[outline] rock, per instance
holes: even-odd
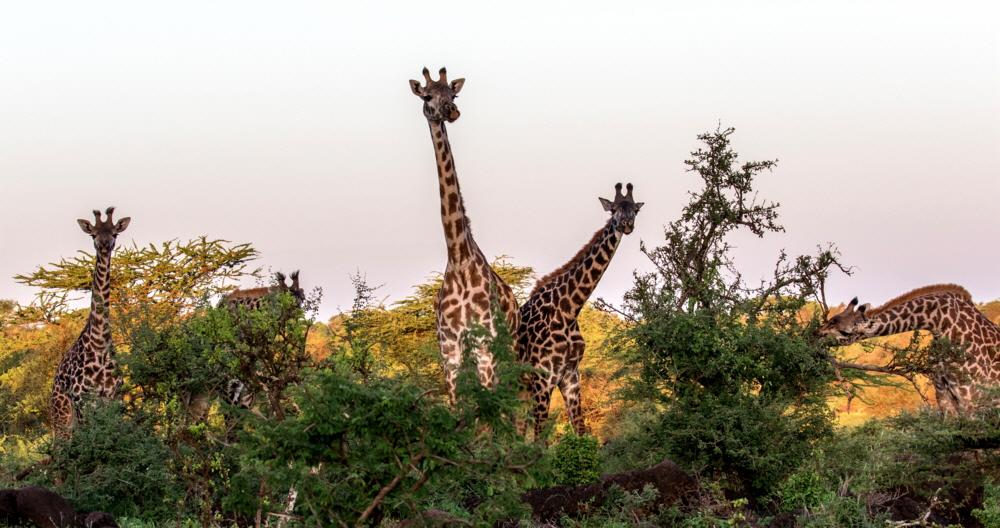
[[[767,528],[796,528],[797,524],[797,519],[801,516],[807,515],[809,511],[802,509],[797,509],[790,512],[781,513],[773,518]]]
[[[88,514],[82,513],[77,514],[77,526],[80,528],[120,528],[117,524],[115,518],[110,514],[100,511],[96,511]]]
[[[628,492],[642,491],[646,485],[651,485],[658,490],[659,495],[652,506],[654,510],[659,506],[670,507],[678,499],[686,494],[697,490],[697,484],[684,470],[670,460],[665,460],[659,464],[647,470],[628,472],[603,476],[600,482],[575,487],[559,485],[543,490],[533,490],[522,495],[522,501],[531,506],[533,518],[542,523],[557,523],[563,513],[573,516],[601,507],[604,503],[606,491],[616,484]]]
[[[69,502],[57,494],[40,486],[28,486],[23,488],[0,490],[0,520],[9,525],[30,523],[39,528],[66,528],[76,525],[76,515]]]
[[[910,521],[923,520],[923,517],[927,511],[927,507],[912,498],[904,496],[890,501],[884,504],[891,513],[893,521]],[[941,526],[946,526],[950,524],[948,520],[933,512],[931,512],[925,521],[928,523],[934,523]]]

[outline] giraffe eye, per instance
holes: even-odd
[[[425,101],[429,102],[432,98],[430,95],[423,95],[422,98]]]

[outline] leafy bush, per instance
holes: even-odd
[[[36,470],[31,476],[34,482],[50,488],[67,498],[75,509],[82,511],[102,510],[117,516],[141,516],[146,519],[168,519],[176,513],[174,506],[183,497],[183,490],[172,478],[166,467],[169,453],[154,430],[152,416],[141,412],[125,413],[123,402],[87,402],[83,407],[83,419],[74,427],[72,439],[56,440],[52,452],[55,462],[44,471]],[[56,476],[66,479],[61,484],[56,482]]]
[[[781,484],[778,494],[782,502],[781,507],[782,511],[790,511],[798,509],[810,509],[832,499],[834,494],[816,471],[810,468],[802,468],[791,475]]]
[[[986,482],[984,486],[985,490],[983,503],[985,507],[973,510],[972,514],[982,523],[985,528],[1000,528],[1000,484],[996,484],[992,482]]]
[[[526,485],[545,485],[550,479],[541,444],[526,444],[514,426],[513,420],[527,411],[518,396],[526,367],[514,364],[510,337],[500,314],[496,322],[497,336],[492,338],[481,328],[466,339],[470,350],[474,340],[486,340],[497,363],[497,385],[492,391],[479,384],[474,354],[468,353],[457,378],[457,403],[454,411],[432,390],[426,391],[407,383],[363,383],[344,372],[324,368],[309,375],[295,399],[296,416],[257,421],[244,441],[249,458],[263,461],[268,485],[276,489],[296,489],[298,500],[295,511],[306,523],[326,526],[361,525],[387,515],[394,518],[419,519],[434,500],[440,500],[444,489],[455,495],[456,483],[475,478],[478,496],[460,498],[469,502],[465,512],[473,509],[472,522],[487,526],[498,520],[519,516],[524,507],[518,500]],[[248,513],[259,507],[252,496],[234,496],[230,506]]]
[[[563,436],[555,447],[552,468],[557,476],[557,483],[572,486],[596,482],[600,479],[600,461],[599,454],[600,444],[597,438],[589,435],[579,436],[571,433]]]
[[[832,414],[825,403],[833,375],[827,350],[812,343],[810,324],[801,321],[800,312],[809,300],[818,298],[830,269],[840,267],[834,248],[789,260],[783,252],[778,258],[773,278],[757,287],[747,285],[731,260],[726,235],[742,227],[758,236],[784,230],[777,223],[776,203],[758,202],[751,183],[756,175],[775,166],[773,161],[737,163],[737,154],[728,146],[732,128],[698,136],[708,148],[697,150],[686,164],[701,177],[705,187],[692,195],[679,220],[666,227],[666,246],[642,249],[658,269],[652,274],[638,275],[621,311],[631,322],[612,341],[627,368],[627,399],[655,410],[635,433],[619,440],[640,446],[622,451],[649,453],[655,459],[669,458],[689,468],[704,468],[731,490],[766,495],[795,470],[815,442],[832,434]]]

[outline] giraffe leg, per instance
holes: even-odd
[[[442,357],[442,367],[444,380],[449,399],[450,405],[454,408],[456,401],[456,377],[458,369],[460,365],[460,357],[458,354],[459,349],[457,344],[451,343],[441,342],[440,346]]]
[[[60,439],[68,439],[70,436],[70,431],[76,421],[76,415],[72,400],[66,393],[58,389],[54,389],[50,398],[50,419],[56,437]]]
[[[494,359],[485,346],[481,346],[477,351],[477,371],[480,382],[485,387],[491,390],[495,388],[496,384],[496,375],[495,377],[496,365]]]
[[[935,393],[939,409],[946,415],[951,416],[956,416],[962,414],[963,410],[960,397],[958,393],[960,389],[956,381],[952,377],[945,373],[939,373],[933,377],[933,384],[935,389]]]
[[[588,432],[584,419],[581,406],[580,395],[579,375],[578,371],[575,367],[562,379],[559,385],[560,390],[564,398],[568,416],[575,433],[579,436],[587,434]]]
[[[543,423],[548,419],[550,406],[551,395],[554,387],[552,383],[551,376],[543,376],[537,375],[532,388],[532,395],[535,402],[534,416],[535,424],[535,441],[541,440],[541,436]]]

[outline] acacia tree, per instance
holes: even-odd
[[[647,464],[664,455],[693,469],[705,469],[730,488],[765,493],[794,469],[811,448],[812,442],[832,433],[831,416],[825,401],[833,375],[827,351],[811,342],[812,325],[801,322],[799,313],[809,300],[822,300],[823,285],[830,270],[850,271],[840,264],[835,247],[820,248],[818,255],[789,258],[783,251],[778,257],[772,276],[756,285],[747,284],[730,257],[726,235],[743,228],[759,236],[784,230],[777,222],[777,204],[758,200],[752,185],[755,177],[775,167],[776,161],[738,163],[738,155],[730,147],[731,128],[697,136],[705,144],[684,163],[702,179],[702,189],[693,193],[680,218],[665,228],[666,245],[641,248],[657,268],[653,273],[638,275],[619,312],[630,322],[616,337],[615,346],[630,374],[625,394],[635,403],[652,403],[655,410],[645,422],[641,434],[619,439],[617,448],[645,454]]]
[[[251,269],[249,263],[260,255],[250,244],[231,244],[225,240],[213,240],[203,236],[183,243],[176,240],[145,246],[123,246],[116,250],[111,261],[110,278],[111,282],[110,299],[113,320],[132,317],[156,317],[162,321],[189,313],[206,299],[236,288],[236,281],[248,275],[259,276],[260,268]],[[90,293],[94,262],[93,255],[81,250],[76,257],[62,259],[47,266],[38,266],[34,272],[14,277],[17,282],[39,289],[31,306],[19,307],[20,321],[25,322],[54,322],[67,311],[77,292]]]

